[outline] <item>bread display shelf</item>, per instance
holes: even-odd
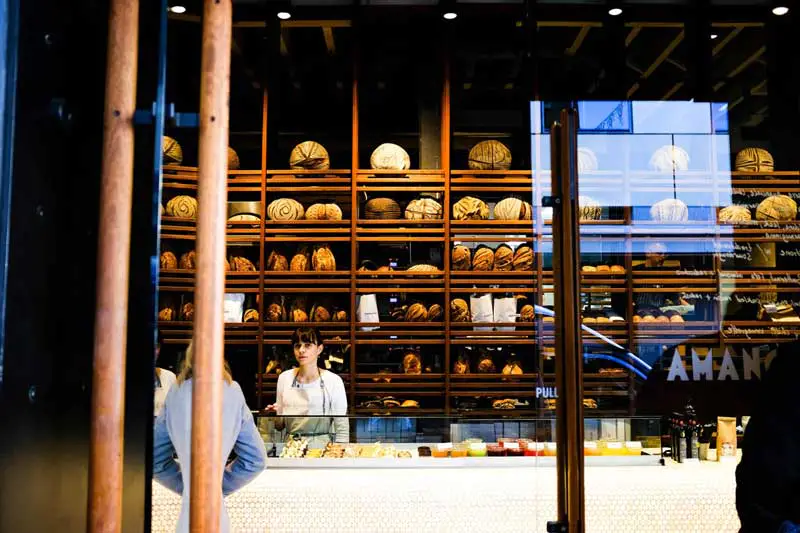
[[[291,346],[291,342],[290,337],[292,333],[297,327],[301,327],[303,324],[308,325],[313,325],[319,327],[324,336],[334,336],[338,335],[338,332],[325,333],[325,329],[324,324],[318,323],[293,323],[292,327],[280,332],[280,338],[274,339],[264,338],[263,343],[268,346],[274,345]],[[324,341],[326,345],[341,345],[345,346],[351,344],[350,340],[345,338],[339,339],[332,339],[328,338]],[[271,323],[267,322],[264,322],[266,332],[266,326]]]
[[[414,382],[377,382],[369,381],[359,382],[357,386],[357,394],[366,395],[379,394],[383,392],[390,392],[409,391],[401,393],[404,395],[412,395],[416,397],[425,396],[441,396],[445,388],[445,384],[443,380],[436,382],[432,382],[421,380]],[[410,386],[414,389],[409,390]],[[384,378],[384,375],[379,376]]]
[[[502,185],[496,183],[492,185],[485,184],[457,185],[452,185],[449,190],[453,193],[473,193],[475,192],[491,194],[504,194],[525,193],[530,194],[533,190],[533,186],[529,185],[525,186],[502,183]]]
[[[521,337],[531,337],[536,334],[536,330],[532,325],[526,327],[513,323],[507,325],[496,323],[474,323],[474,326],[481,327],[508,327],[506,328],[514,327],[514,330],[488,331],[462,330],[455,330],[451,329],[451,339],[456,339],[465,338],[478,340],[490,338],[494,339],[496,343],[501,344],[504,338],[513,339]]]
[[[366,380],[373,384],[373,379],[386,379],[410,381],[425,381],[440,380],[444,379],[445,375],[444,373],[426,373],[416,374],[394,373],[362,373],[356,373],[356,380]]]
[[[423,227],[409,228],[397,227],[391,228],[387,227],[369,228],[359,227],[356,231],[358,237],[382,235],[408,235],[412,236],[423,235],[444,235],[444,226],[440,223],[433,227]]]
[[[356,345],[391,345],[406,346],[410,344],[419,345],[442,345],[446,342],[444,338],[440,338],[432,339],[428,338],[402,339],[385,339],[383,338],[359,339],[354,340]]]
[[[537,345],[537,340],[530,338],[523,338],[510,336],[505,332],[506,335],[494,337],[495,336],[480,335],[480,333],[491,333],[489,332],[475,332],[474,336],[462,338],[454,338],[450,340],[451,345],[468,346],[486,346],[507,345],[516,345],[533,346]]]
[[[359,184],[356,191],[365,193],[378,192],[410,193],[414,194],[423,193],[444,193],[444,186],[421,186],[415,185],[412,187],[407,186],[385,185],[378,185],[372,186],[364,184]]]
[[[469,170],[453,169],[450,173],[453,177],[451,180],[452,183],[460,183],[466,180],[478,181],[495,182],[502,179],[505,184],[506,180],[502,178],[512,179],[509,177],[519,177],[517,176],[527,177],[527,181],[530,182],[533,172],[529,170]]]
[[[426,414],[442,414],[442,409],[430,409],[415,407],[411,407],[405,408],[399,407],[395,409],[356,408],[352,411],[356,414],[363,415],[386,416],[392,416],[405,417]]]
[[[356,171],[358,176],[375,176],[376,180],[385,179],[391,179],[404,180],[408,182],[413,182],[416,178],[428,176],[437,177],[442,180],[446,172],[442,169],[418,169],[396,170],[374,169],[360,169]],[[400,174],[408,177],[398,177]]]

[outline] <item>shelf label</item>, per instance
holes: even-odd
[[[621,449],[623,448],[622,443],[618,442],[609,442],[605,444],[608,449]]]
[[[519,447],[519,443],[515,442],[503,442],[502,444],[505,449],[512,449],[517,450],[521,447]]]
[[[442,451],[444,451],[451,450],[453,447],[452,443],[440,443],[436,445],[437,450]]]

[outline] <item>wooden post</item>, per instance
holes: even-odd
[[[104,131],[97,270],[97,292],[92,384],[88,530],[92,533],[121,531],[126,340],[133,175],[134,141],[133,115],[135,111],[138,41],[139,0],[112,0],[110,7],[104,117]]]
[[[223,306],[225,285],[224,260],[226,248],[227,156],[229,125],[230,64],[232,21],[232,0],[205,0],[203,17],[200,95],[197,254],[198,260],[195,293],[195,318],[193,375],[190,516],[190,527],[193,532],[217,532],[220,526],[221,489],[223,462],[221,447],[224,327]]]

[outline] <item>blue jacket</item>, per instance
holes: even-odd
[[[153,472],[154,479],[169,489],[182,495],[182,507],[177,532],[189,532],[189,499],[190,489],[188,481],[184,483],[183,472],[189,473],[191,468],[191,435],[192,379],[171,388],[166,399],[164,410],[156,421],[154,433]],[[224,469],[220,485],[220,499],[240,489],[259,475],[265,467],[266,457],[265,447],[239,385],[235,382],[223,384],[222,455],[219,459],[225,464],[232,450],[237,455],[233,463]],[[224,533],[230,530],[229,520],[223,501],[219,532]]]

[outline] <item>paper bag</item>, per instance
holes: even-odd
[[[224,314],[224,323],[239,323],[243,322],[243,318],[245,294],[241,293],[226,293],[224,296],[224,306],[223,310]]]
[[[375,323],[380,322],[376,294],[364,294],[357,297],[357,309],[356,314],[358,322],[367,323]],[[372,327],[365,326],[360,328],[363,331],[372,331],[380,328],[378,326]]]
[[[480,296],[470,296],[470,308],[473,323],[484,322],[489,323],[493,322],[493,315],[492,294],[485,294]],[[477,326],[473,328],[476,331],[489,331],[493,330],[493,326],[487,326],[489,327]]]
[[[498,323],[513,323],[516,321],[517,313],[517,300],[513,297],[494,298],[494,311],[493,322]],[[501,331],[514,331],[516,326],[496,326],[496,330]]]

